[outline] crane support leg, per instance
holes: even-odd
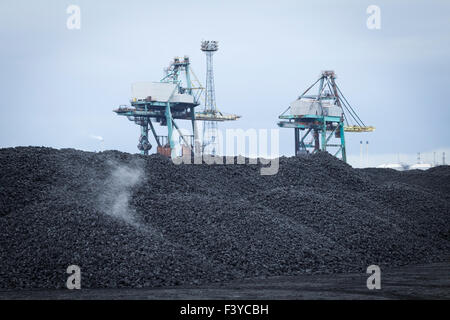
[[[320,150],[319,133],[317,129],[314,129],[313,135],[314,139],[314,152],[316,152]]]
[[[323,118],[321,134],[321,139],[322,151],[326,151],[327,149],[327,138],[326,133],[327,135],[326,128],[326,122],[324,116]]]
[[[151,118],[149,118],[149,125],[155,139],[159,147],[161,147],[161,144],[157,136],[156,132],[152,123]]]
[[[340,130],[341,148],[342,159],[344,162],[348,162],[346,160],[346,149],[344,133],[344,124],[342,121],[340,124]]]
[[[148,126],[146,121],[144,125],[143,123],[141,126],[141,131],[140,144],[146,140],[148,141]],[[144,155],[148,155],[148,150],[143,148],[142,147],[141,154]]]
[[[200,155],[201,149],[201,145],[199,140],[198,129],[195,114],[194,108],[191,108],[191,110],[192,118],[191,116],[192,127],[194,138],[194,156],[196,156]]]
[[[174,158],[175,158],[175,144],[173,138],[173,130],[172,121],[173,121],[170,108],[170,104],[168,101],[166,105],[166,109],[165,113],[168,130],[168,139],[171,150],[171,157]]]

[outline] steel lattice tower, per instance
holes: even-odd
[[[205,106],[204,113],[210,114],[214,116],[217,114],[217,110],[215,96],[214,76],[213,71],[213,56],[214,52],[218,50],[218,41],[202,41],[201,46],[201,50],[205,52],[206,56],[206,79],[205,102]],[[212,155],[216,155],[218,144],[218,126],[217,121],[205,121],[203,128],[203,149],[202,147],[204,153],[209,153]]]

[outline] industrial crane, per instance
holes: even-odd
[[[295,155],[297,156],[302,154],[313,153],[320,150],[327,151],[331,148],[335,148],[334,156],[341,156],[342,161],[346,162],[346,153],[345,136],[344,132],[371,132],[376,129],[372,126],[368,126],[363,122],[342,93],[335,80],[336,78],[334,71],[323,71],[320,77],[310,86],[294,101],[290,105],[279,117],[282,121],[278,122],[278,126],[284,128],[294,128],[295,146]],[[318,86],[318,94],[308,94],[317,84]],[[304,135],[300,136],[300,131],[304,131]],[[290,110],[290,115],[286,113]]]
[[[215,103],[214,84],[212,70],[212,53],[218,49],[216,41],[202,41],[202,48],[207,54],[207,82],[206,91],[191,68],[189,57],[180,58],[176,56],[165,71],[165,76],[158,82],[140,82],[132,84],[132,93],[131,106],[122,105],[113,110],[117,115],[125,116],[141,127],[141,134],[139,138],[138,148],[143,155],[147,155],[152,147],[149,138],[149,129],[150,129],[158,146],[156,152],[172,158],[177,157],[175,147],[181,143],[182,155],[191,154],[199,155],[205,152],[205,146],[212,142],[217,143],[216,138],[217,132],[212,132],[212,141],[210,134],[207,138],[204,131],[202,144],[198,135],[197,120],[205,122],[217,130],[217,122],[236,120],[241,117],[233,114],[225,114],[216,108]],[[176,121],[180,120],[190,120],[192,125],[192,135],[187,135],[182,133]],[[167,128],[167,135],[157,135],[154,125],[154,121]],[[194,109],[202,103],[203,92],[205,92],[204,102],[205,110],[198,112]],[[178,144],[174,136],[175,129],[178,133],[179,139]],[[211,153],[215,154],[216,148],[213,148]]]

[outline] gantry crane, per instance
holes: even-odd
[[[190,77],[191,75],[189,58],[186,56],[182,59],[177,56],[165,70],[165,76],[158,82],[141,82],[132,84],[132,92],[131,107],[125,106],[121,106],[113,111],[119,115],[125,116],[131,121],[133,121],[141,127],[141,134],[139,140],[138,149],[146,156],[152,147],[148,138],[148,132],[150,127],[158,147],[158,153],[171,157],[176,157],[175,150],[176,142],[174,138],[174,130],[177,130],[182,141],[183,152],[194,152],[195,145],[195,141],[198,141],[198,137],[195,119],[195,109],[199,104],[199,94],[195,94],[196,91],[200,91],[204,88],[193,87]],[[191,121],[193,134],[187,136],[182,134],[175,120],[187,120]],[[161,126],[167,126],[167,136],[158,136],[153,125],[152,118],[155,122],[159,122]],[[181,76],[183,72],[185,76],[185,86],[183,86]]]
[[[293,101],[290,105],[278,118],[282,120],[277,124],[283,128],[294,128],[295,154],[297,156],[303,154],[316,152],[320,150],[327,151],[331,148],[335,148],[334,156],[341,156],[342,161],[346,162],[346,153],[345,136],[344,132],[371,132],[375,130],[374,126],[366,126],[344,96],[335,81],[336,77],[334,71],[323,71],[320,77],[299,96],[297,100]],[[317,85],[318,84],[318,94],[307,94]],[[301,137],[300,131],[305,131]],[[290,110],[290,115],[286,113]]]
[[[201,112],[196,112],[195,108],[202,103],[204,88],[191,68],[189,57],[185,56],[184,58],[175,57],[165,72],[165,76],[158,82],[141,82],[132,84],[132,93],[131,106],[122,105],[113,111],[117,114],[126,117],[141,127],[141,134],[139,139],[138,148],[143,155],[147,155],[152,148],[148,134],[150,129],[158,146],[156,152],[173,158],[178,156],[175,150],[176,145],[181,144],[182,155],[189,154],[202,155],[205,143],[200,141],[197,126],[197,120],[209,122],[227,121],[239,119],[241,116],[224,114],[217,109],[211,110],[206,107],[206,101],[212,101],[205,93],[205,109]],[[190,120],[192,125],[192,135],[183,134],[175,120]],[[167,136],[161,136],[156,133],[154,122],[167,127]],[[179,135],[179,142],[174,137],[175,129]]]

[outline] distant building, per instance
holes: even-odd
[[[409,169],[412,170],[418,169],[419,170],[426,170],[433,167],[432,164],[424,163],[416,163],[418,164],[411,165]]]
[[[382,164],[377,166],[376,168],[386,168],[393,169],[398,171],[413,170],[426,170],[433,167],[433,165],[432,164],[424,163],[420,163],[412,165],[411,166],[404,163],[389,163],[387,164]]]
[[[404,164],[395,163],[391,163],[389,164],[382,164],[377,166],[376,168],[387,168],[396,170],[401,171],[408,170],[408,166]]]

